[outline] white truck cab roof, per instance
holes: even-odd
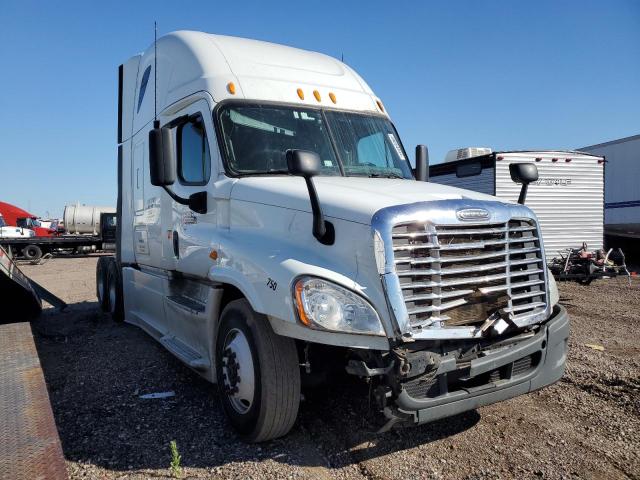
[[[216,103],[228,99],[247,99],[339,108],[356,111],[366,111],[386,114],[382,104],[366,83],[353,69],[336,59],[323,54],[262,41],[191,31],[176,31],[161,37],[157,42],[157,77],[153,71],[156,50],[152,44],[146,51],[131,58],[124,65],[126,82],[136,81],[136,85],[125,85],[124,92],[135,92],[135,96],[124,97],[123,140],[152,120],[156,109],[160,111],[198,90],[209,92]],[[158,79],[157,104],[154,109],[154,79]]]

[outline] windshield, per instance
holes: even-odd
[[[223,108],[219,115],[225,153],[230,169],[236,174],[264,174],[288,172],[285,155],[287,149],[299,149],[313,151],[321,157],[321,175],[337,175],[400,178],[413,178],[410,167],[391,121],[383,117],[345,112],[281,106],[236,105]]]
[[[0,228],[6,226],[6,224],[2,216],[0,214]]]

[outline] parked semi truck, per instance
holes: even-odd
[[[253,40],[180,30],[162,37],[150,48],[119,67],[118,168],[118,227],[116,257],[101,257],[96,271],[98,302],[116,318],[141,327],[193,370],[219,386],[223,406],[231,424],[249,441],[261,441],[285,435],[296,422],[302,384],[308,379],[322,377],[332,366],[370,383],[372,402],[387,418],[385,429],[397,424],[420,424],[523,394],[557,381],[564,369],[570,324],[546,265],[537,219],[529,208],[484,194],[426,182],[426,148],[417,147],[415,171],[382,102],[356,72],[342,62],[321,54]],[[530,163],[513,175],[525,184],[534,178]]]
[[[39,219],[36,215],[32,214],[17,206],[4,202],[0,202],[0,215],[2,215],[5,223],[9,226],[13,226],[34,231],[34,236],[40,237],[44,236],[49,237],[57,234],[57,225],[50,225],[46,226],[42,225]]]

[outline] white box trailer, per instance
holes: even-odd
[[[556,256],[560,250],[579,247],[585,241],[591,249],[603,249],[604,183],[604,157],[576,151],[513,151],[493,152],[489,149],[466,148],[450,151],[443,163],[430,166],[430,180],[435,183],[463,188],[495,196],[507,201],[517,202],[520,186],[510,179],[509,164],[516,162],[532,162],[538,167],[539,180],[529,186],[526,203],[538,216],[548,261]]]
[[[593,155],[606,157],[605,180],[604,226],[606,235],[619,238],[640,238],[640,183],[638,179],[640,175],[640,135],[636,135],[578,149]]]

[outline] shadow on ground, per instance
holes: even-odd
[[[363,415],[368,409],[366,388],[352,381],[315,391],[302,403],[298,421],[289,436],[260,445],[245,445],[226,424],[216,388],[184,366],[141,330],[129,325],[115,323],[99,311],[95,302],[72,305],[66,313],[47,313],[32,325],[65,455],[68,460],[95,464],[113,470],[149,469],[166,468],[170,462],[169,442],[176,439],[184,467],[214,468],[231,462],[258,461],[270,458],[283,463],[308,467],[338,468],[447,437],[468,429],[477,423],[480,417],[477,412],[470,412],[424,426],[397,430],[378,435],[374,433],[370,415]],[[174,398],[142,400],[140,394],[175,391]]]

